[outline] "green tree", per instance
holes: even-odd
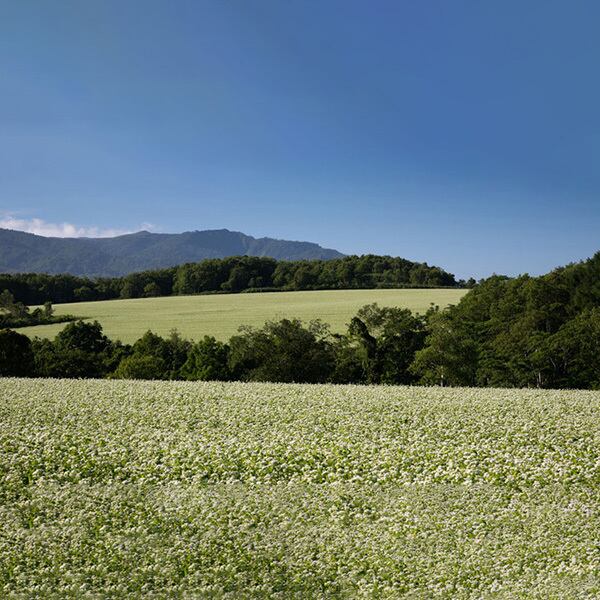
[[[77,288],[73,291],[74,297],[77,301],[90,301],[95,300],[95,293],[89,286],[85,285]]]
[[[508,329],[500,332],[480,346],[477,382],[482,385],[498,387],[545,387],[549,385],[546,349],[549,334],[536,328],[530,315],[512,323]]]
[[[0,309],[1,309],[9,313],[12,313],[15,301],[13,294],[7,289],[4,289],[0,295]]]
[[[420,382],[427,385],[471,386],[476,384],[476,377],[478,362],[478,350],[477,345],[452,318],[448,313],[432,313],[429,317],[428,332],[424,348],[416,352],[414,360],[410,367],[411,371],[420,378]]]
[[[241,328],[240,334],[231,338],[230,345],[229,366],[235,378],[252,381],[295,382],[317,383],[327,381],[334,369],[334,354],[332,346],[328,339],[328,329],[318,321],[311,321],[306,328],[300,320],[283,319],[277,322],[268,322],[261,329]]]
[[[165,362],[161,357],[141,354],[133,354],[122,359],[117,368],[111,376],[119,379],[139,379],[143,380],[164,379],[163,375],[167,370]]]
[[[181,376],[187,380],[216,381],[221,380],[226,381],[231,378],[231,373],[228,366],[229,352],[229,346],[218,341],[214,337],[206,336],[204,338],[192,346],[187,358],[180,371]]]
[[[26,318],[30,309],[21,302],[16,302],[12,293],[8,290],[4,290],[0,295],[0,309],[3,310],[15,319]]]
[[[349,384],[366,383],[368,379],[365,370],[365,363],[361,354],[361,350],[353,340],[346,335],[334,335],[332,338],[332,347],[334,355],[334,367],[330,377],[331,383],[344,384]]]
[[[405,384],[412,383],[416,377],[409,368],[417,351],[423,347],[425,336],[425,326],[423,318],[412,314],[411,310],[394,307],[380,307],[375,303],[361,308],[351,322],[349,328],[349,337],[357,343],[367,381],[371,383]]]
[[[238,292],[247,288],[251,277],[251,272],[243,263],[235,266],[230,272],[229,278],[221,286],[223,290],[234,292]]]
[[[34,375],[34,357],[31,342],[28,337],[9,329],[4,329],[0,331],[0,376],[4,377],[17,376],[22,377]]]
[[[166,339],[152,332],[148,331],[134,343],[131,349],[131,355],[122,359],[127,362],[122,369],[120,364],[115,371],[115,377],[125,373],[132,378],[147,378],[140,375],[144,373],[151,375],[150,379],[175,379],[179,377],[180,369],[186,361],[192,344],[180,336],[174,329]],[[150,365],[154,365],[152,372],[150,372]],[[140,357],[148,357],[143,362]]]
[[[143,287],[135,273],[124,278],[121,283],[120,294],[120,298],[125,299],[137,298],[141,296],[143,292]]]
[[[94,321],[89,323],[82,320],[78,320],[67,325],[55,338],[55,343],[58,348],[68,350],[79,350],[91,354],[101,354],[111,347],[111,341],[103,334],[102,327],[98,321]]]
[[[53,306],[51,301],[45,301],[44,306],[43,313],[45,318],[49,319],[53,316],[54,312]]]
[[[144,297],[158,297],[162,295],[161,287],[155,282],[151,282],[144,286],[143,293]]]
[[[309,265],[301,264],[296,270],[294,274],[292,282],[294,289],[302,290],[309,288],[313,286],[315,282],[315,278],[312,270]]]
[[[545,356],[550,374],[550,386],[562,388],[600,389],[600,307],[586,310],[564,324],[553,336],[548,339],[545,351]]]
[[[44,377],[86,378],[100,378],[106,376],[112,368],[113,343],[103,334],[101,325],[96,321],[89,323],[80,320],[69,324],[58,334],[53,342],[37,340],[33,345],[37,373]]]

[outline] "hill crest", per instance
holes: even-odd
[[[344,257],[342,253],[311,242],[284,240],[266,237],[258,238],[227,229],[199,230],[177,233],[153,233],[145,230],[113,237],[101,238],[80,237],[76,238],[47,237],[25,232],[0,228],[0,273],[35,272],[53,274],[65,273],[82,276],[120,276],[139,271],[169,267],[188,262],[196,262],[204,259],[243,255],[271,257],[280,260],[332,259]]]

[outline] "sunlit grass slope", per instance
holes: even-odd
[[[3,597],[302,598],[600,598],[600,393],[596,392],[160,382],[24,380],[0,380],[0,589]]]
[[[243,324],[262,326],[267,320],[285,317],[297,317],[306,320],[319,318],[331,325],[334,332],[343,332],[351,317],[365,304],[375,302],[385,306],[399,306],[408,308],[416,312],[425,312],[433,302],[441,307],[458,302],[466,290],[455,289],[405,289],[401,290],[369,290],[311,291],[243,294],[182,296],[65,304],[55,306],[56,314],[71,314],[99,320],[109,337],[132,343],[148,329],[163,335],[175,327],[186,337],[198,339],[205,335],[212,335],[222,340],[228,339]],[[19,329],[30,336],[53,337],[66,325],[58,324]]]

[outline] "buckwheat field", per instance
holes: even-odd
[[[111,597],[432,598],[597,598],[600,594],[600,393],[517,390],[153,382],[28,380],[0,379],[0,597]]]

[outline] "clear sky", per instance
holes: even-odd
[[[392,254],[440,265],[462,277],[544,272],[555,266],[588,257],[600,248],[600,4],[596,1],[480,1],[218,0],[210,1],[0,0],[0,224],[34,231],[101,235],[144,228],[167,232],[214,228],[239,230],[252,235],[312,241],[349,253]]]

